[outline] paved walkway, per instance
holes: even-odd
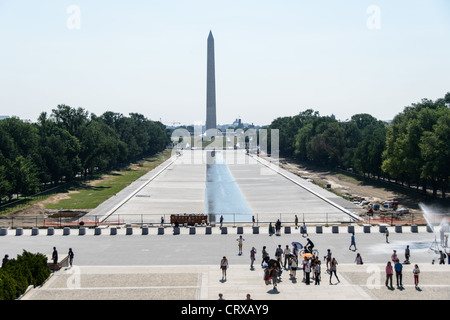
[[[355,227],[358,251],[348,250],[349,236],[346,226],[338,228],[339,233],[333,234],[331,227],[324,228],[322,234],[310,233],[309,237],[314,240],[322,258],[328,247],[338,261],[339,284],[334,277],[330,286],[328,275],[323,272],[321,285],[307,285],[302,282],[302,270],[297,271],[298,282],[291,280],[286,270],[276,291],[263,283],[263,271],[259,264],[261,248],[264,244],[271,255],[280,243],[283,247],[293,241],[306,241],[294,228],[293,233],[270,237],[265,229],[261,229],[261,234],[251,234],[251,227],[244,228],[244,253],[241,257],[237,252],[237,228],[228,227],[228,235],[221,234],[219,227],[213,228],[213,234],[189,234],[189,228],[181,228],[181,235],[173,235],[168,227],[164,235],[157,235],[155,227],[146,235],[141,235],[141,229],[133,228],[132,233],[127,235],[126,228],[118,229],[116,235],[110,235],[107,229],[97,237],[90,228],[85,235],[63,235],[63,230],[56,230],[52,237],[42,233],[36,236],[26,234],[16,236],[11,232],[1,238],[0,252],[9,252],[12,257],[23,249],[33,252],[50,253],[54,244],[62,255],[71,246],[75,251],[75,265],[71,268],[58,271],[40,288],[32,289],[24,296],[23,300],[181,300],[216,300],[221,292],[227,300],[243,300],[248,292],[256,300],[370,300],[375,299],[450,300],[450,265],[440,265],[430,263],[435,257],[428,249],[435,236],[427,232],[425,227],[420,227],[417,233],[412,233],[407,229],[401,233],[391,232],[390,243],[386,243],[383,235],[378,232],[376,226],[372,233],[365,233],[363,227]],[[420,265],[420,290],[416,290],[413,284],[412,265],[404,265],[403,289],[390,290],[384,286],[384,268],[393,250],[397,250],[402,260],[405,244],[412,245],[412,262]],[[230,262],[226,281],[221,281],[220,259],[225,254]],[[254,270],[250,270],[248,252],[253,245],[258,251]],[[353,262],[357,252],[361,252],[366,264],[357,266]],[[322,263],[322,271],[326,269]]]
[[[339,284],[334,277],[330,286],[328,273],[323,275],[320,285],[302,283],[302,271],[297,271],[298,281],[292,281],[285,270],[276,291],[270,283],[267,287],[263,280],[263,269],[257,265],[253,271],[246,265],[232,265],[227,272],[227,281],[222,281],[219,265],[177,266],[77,266],[56,272],[41,288],[33,289],[24,296],[24,300],[174,300],[216,300],[221,292],[226,300],[244,300],[248,292],[254,300],[371,300],[375,299],[398,300],[404,299],[423,300],[448,300],[450,296],[450,269],[448,265],[421,265],[420,286],[418,291],[414,286],[411,264],[404,266],[403,289],[388,289],[384,284],[384,265],[374,264],[362,265],[344,264],[338,266]]]

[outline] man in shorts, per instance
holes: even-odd
[[[244,240],[241,234],[238,239],[235,240],[239,242],[238,243],[239,255],[243,255],[242,254],[243,241],[245,241],[245,238]]]

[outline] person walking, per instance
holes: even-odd
[[[69,258],[69,263],[70,267],[72,267],[73,263],[74,254],[72,250],[72,248],[69,248],[68,256]]]
[[[220,228],[222,228],[224,219],[223,216],[224,215],[221,215],[220,220]]]
[[[419,280],[419,276],[420,270],[417,264],[415,264],[415,266],[413,270],[414,280],[415,288],[418,289]]]
[[[287,244],[283,252],[284,258],[284,262],[283,267],[286,269],[289,262],[289,258],[291,254],[290,250],[288,245]]]
[[[351,236],[351,243],[349,247],[349,249],[350,251],[352,246],[354,247],[354,251],[358,250],[357,249],[356,247],[355,236],[354,231]]]
[[[267,251],[266,250],[266,246],[263,246],[262,253],[262,260],[261,265],[263,268],[264,263],[267,263],[269,259],[269,255]]]
[[[315,281],[315,285],[320,285],[321,269],[321,262],[319,259],[315,265],[314,269]]]
[[[242,236],[241,234],[236,241],[238,241],[238,254],[241,255],[242,255],[243,241],[245,241],[245,240]]]
[[[441,251],[443,250],[440,250],[439,253],[439,264],[445,264],[445,262],[446,254]]]
[[[324,258],[326,259],[326,264],[327,270],[325,271],[329,272],[329,264],[331,263],[332,255],[331,250],[329,249],[327,249],[327,254]]]
[[[294,220],[295,225],[295,229],[298,229],[298,218],[296,214],[295,216],[295,222]]]
[[[253,246],[250,252],[250,257],[251,263],[250,267],[252,271],[254,268],[253,264],[256,258],[256,250]]]
[[[280,267],[281,269],[282,264],[282,260],[283,250],[279,244],[275,252],[275,256],[277,260]]]
[[[229,266],[228,261],[226,257],[227,256],[223,256],[223,257],[220,263],[220,267],[222,271],[222,281],[226,281],[226,272]]]
[[[388,261],[385,269],[386,273],[386,279],[385,283],[386,287],[393,289],[392,283],[393,279],[393,269],[392,265],[390,261]],[[388,287],[388,281],[390,285]]]
[[[331,282],[333,274],[334,274],[338,282],[339,284],[340,282],[340,281],[338,277],[336,271],[337,273],[337,267],[338,263],[336,259],[334,258],[332,258],[330,265],[330,284],[332,284],[332,282]]]
[[[394,268],[396,276],[397,287],[398,289],[403,288],[402,279],[402,272],[403,266],[400,262],[398,258],[395,263]]]
[[[389,231],[387,227],[386,226],[385,233],[386,243],[389,243]]]

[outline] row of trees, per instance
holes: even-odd
[[[36,192],[41,185],[50,183],[69,182],[79,175],[88,175],[100,170],[110,169],[116,166],[163,150],[169,142],[169,136],[166,128],[162,123],[149,120],[140,114],[130,113],[128,117],[118,113],[106,112],[100,116],[92,114],[82,108],[75,109],[65,105],[58,105],[49,116],[45,112],[40,115],[36,123],[27,122],[14,117],[0,121],[0,200],[15,194],[21,194],[28,195]]]
[[[425,192],[426,187],[431,186],[435,195],[440,188],[444,197],[449,183],[450,169],[450,110],[448,106],[450,102],[450,91],[445,97],[434,101],[425,98],[419,103],[415,103],[405,108],[403,112],[397,115],[390,124],[379,120],[368,114],[355,114],[349,121],[341,122],[330,116],[320,116],[319,112],[309,109],[294,116],[276,118],[268,128],[279,130],[279,137],[280,153],[286,156],[293,157],[301,161],[315,163],[322,166],[352,168],[360,174],[393,179],[399,182],[422,186]]]
[[[50,275],[51,271],[47,263],[47,259],[45,255],[38,253],[34,254],[23,250],[22,255],[18,255],[16,259],[12,259],[5,263],[0,270],[0,300],[14,300],[23,294],[30,285],[36,287],[42,285]]]

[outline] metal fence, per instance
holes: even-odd
[[[128,224],[141,226],[143,225],[154,226],[158,226],[162,223],[167,226],[170,225],[170,218],[172,214],[163,214],[159,215],[151,214],[115,214],[108,217],[85,214],[86,215],[70,216],[56,213],[49,216],[6,216],[0,217],[0,227],[7,228],[31,228],[35,227],[42,228],[55,227],[53,228],[73,227],[75,228],[80,226],[93,227],[104,225],[118,226]],[[219,225],[221,215],[223,218],[223,224],[236,226],[239,225],[269,225],[269,223],[275,224],[278,220],[284,225],[290,225],[294,227],[297,215],[298,227],[304,223],[309,224],[322,224],[351,223],[355,221],[350,216],[346,219],[342,219],[342,215],[338,215],[331,213],[304,213],[300,214],[290,213],[263,213],[252,216],[236,214],[209,215],[205,224],[212,224]]]

